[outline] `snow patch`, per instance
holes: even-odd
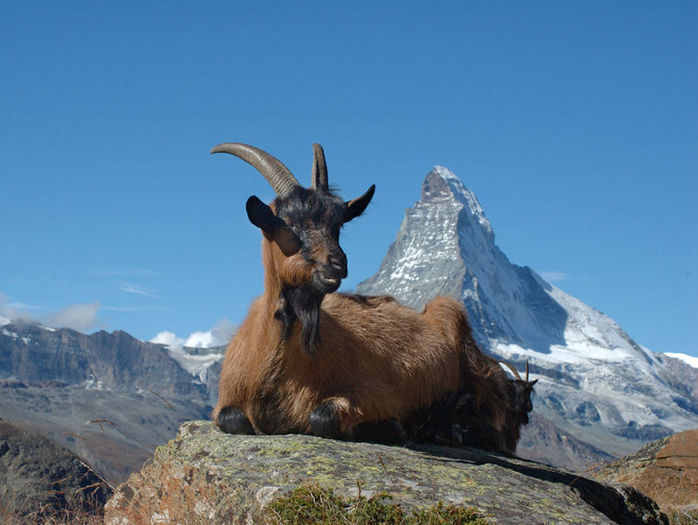
[[[215,351],[210,353],[202,354],[193,353],[181,346],[167,346],[166,348],[170,356],[185,370],[204,384],[206,381],[208,368],[218,361],[222,359],[223,354]]]
[[[95,390],[100,391],[109,390],[109,388],[104,386],[103,382],[92,375],[91,377],[83,382],[81,386],[86,390]]]
[[[664,355],[680,360],[692,367],[698,369],[698,357],[688,355],[680,353],[664,353]]]
[[[151,343],[164,345],[169,346],[180,346],[184,345],[185,340],[176,336],[173,332],[167,331],[162,331],[157,334],[154,338],[150,340]]]
[[[2,330],[0,330],[0,334],[1,333],[6,336],[9,337],[16,339],[20,336],[16,333],[6,329],[7,328],[2,328]]]

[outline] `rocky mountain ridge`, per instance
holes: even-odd
[[[584,469],[595,456],[597,461],[630,453],[646,442],[683,430],[698,427],[698,402],[694,387],[684,384],[691,372],[680,372],[689,366],[652,352],[639,345],[610,318],[547,282],[530,268],[512,264],[495,243],[494,231],[477,199],[451,171],[436,166],[424,179],[421,199],[407,211],[396,237],[376,274],[358,285],[357,292],[368,295],[387,294],[412,307],[420,309],[434,296],[444,294],[461,300],[466,306],[476,339],[486,352],[501,360],[506,360],[521,370],[529,361],[533,378],[538,378],[533,411],[561,436],[560,446],[572,439],[587,447],[581,457],[572,466]],[[533,450],[536,438],[529,430],[524,430],[519,453],[540,459],[542,450]]]
[[[34,324],[5,323],[0,329],[0,417],[40,432],[88,461],[111,483],[121,482],[151,455],[156,447],[174,436],[181,422],[189,419],[207,417],[210,411],[208,386],[182,367],[166,347],[141,341],[121,331],[109,333],[102,331],[88,335],[68,329],[53,329]]]

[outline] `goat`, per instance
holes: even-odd
[[[507,362],[500,362],[512,371],[514,379],[507,378],[500,373],[492,373],[490,380],[494,382],[497,390],[503,397],[503,405],[497,408],[490,403],[477,403],[472,390],[467,389],[456,394],[451,394],[434,404],[412,421],[412,426],[409,430],[414,440],[424,442],[433,442],[444,445],[457,447],[470,446],[493,450],[510,455],[514,454],[520,435],[520,428],[529,422],[528,414],[533,408],[531,399],[533,387],[538,380],[529,381],[529,366],[526,362],[526,376],[523,380],[516,369]],[[503,426],[495,429],[490,423],[489,411],[503,408],[507,411]],[[488,357],[490,367],[500,367],[494,359]]]
[[[482,419],[479,424],[497,434],[505,429],[512,400],[506,389],[507,377],[475,344],[463,305],[452,298],[437,297],[419,313],[386,296],[374,297],[335,293],[347,272],[347,259],[338,242],[342,226],[364,212],[375,192],[374,184],[361,197],[345,202],[329,189],[325,154],[320,144],[313,144],[312,186],[305,189],[278,159],[255,147],[238,143],[225,143],[212,148],[211,153],[223,152],[239,157],[257,169],[271,185],[278,197],[268,206],[254,195],[247,200],[246,209],[250,222],[262,231],[262,256],[264,268],[264,294],[253,302],[247,316],[228,345],[221,371],[218,402],[212,416],[220,430],[233,434],[269,434],[302,433],[339,439],[395,443],[407,440],[405,429],[417,428],[430,407],[447,397],[467,399],[468,410]]]

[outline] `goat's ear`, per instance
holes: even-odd
[[[370,202],[375,192],[375,185],[372,185],[365,194],[357,198],[347,202],[344,217],[344,222],[348,222],[354,218],[362,214]]]
[[[274,214],[270,207],[255,196],[251,196],[247,201],[246,206],[246,210],[250,222],[259,228],[280,247],[285,256],[290,256],[298,252],[302,245],[301,241],[288,227],[285,223]]]
[[[280,226],[279,223],[283,224],[283,221],[276,217],[270,207],[264,203],[256,196],[251,196],[246,203],[246,209],[248,217],[251,223],[267,233],[270,234]]]
[[[533,388],[532,387],[538,382],[538,379],[536,379],[532,381],[527,383],[529,387]]]

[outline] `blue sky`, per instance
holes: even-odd
[[[358,195],[374,182],[378,191],[365,216],[345,227],[342,243],[349,257],[348,290],[376,271],[407,209],[419,198],[421,180],[435,163],[449,167],[477,195],[496,232],[498,244],[513,262],[555,277],[556,285],[614,318],[637,341],[653,350],[697,354],[698,292],[697,258],[698,70],[696,66],[698,6],[695,2],[177,2],[3,2],[0,6],[0,312],[91,330],[124,330],[145,340],[166,329],[180,336],[240,322],[252,298],[261,292],[260,234],[247,221],[243,205],[250,194],[270,201],[273,194],[256,171],[234,158],[208,155],[213,144],[237,140],[262,147],[281,159],[303,181],[308,181],[314,141],[324,144],[331,178],[347,199]]]

